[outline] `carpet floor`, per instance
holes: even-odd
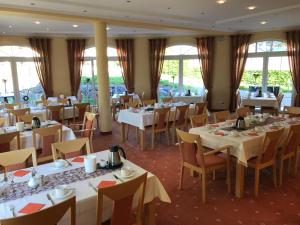
[[[270,171],[265,171],[261,176],[261,182],[258,199],[253,197],[253,190],[254,174],[250,168],[247,172],[245,182],[245,197],[241,199],[234,198],[235,169],[232,170],[232,193],[228,194],[225,179],[225,175],[224,171],[217,172],[215,182],[212,178],[212,176],[208,177],[207,190],[207,203],[203,205],[201,195],[201,185],[199,177],[191,177],[187,171],[184,176],[183,189],[178,191],[179,172],[180,164],[180,156],[178,146],[172,145],[168,146],[164,136],[158,138],[154,150],[150,149],[150,130],[146,132],[147,148],[145,151],[141,151],[138,146],[135,136],[135,130],[132,126],[129,130],[129,138],[127,142],[120,145],[125,149],[128,159],[143,168],[156,175],[160,180],[170,196],[173,203],[168,204],[156,201],[156,221],[158,225],[192,225],[196,224],[207,225],[221,224],[226,225],[244,224],[245,225],[300,225],[300,167],[296,177],[290,177],[284,176],[284,182],[282,187],[274,188]],[[105,135],[95,134],[93,145],[95,151],[107,150],[110,145],[120,143],[120,126],[114,121],[112,135]]]

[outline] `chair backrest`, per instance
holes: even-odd
[[[165,103],[170,103],[174,100],[173,99],[172,97],[164,97],[163,99],[162,97],[162,102]]]
[[[0,127],[3,127],[5,124],[7,119],[5,118],[0,118]]]
[[[214,112],[214,117],[215,123],[219,122],[223,122],[230,118],[230,112],[226,110],[227,111],[222,111]]]
[[[281,110],[281,104],[284,97],[284,94],[283,93],[279,93],[277,97],[276,98],[278,102],[279,110]]]
[[[139,106],[139,102],[137,101],[133,101],[131,102],[125,103],[125,108],[128,108],[126,109],[131,108],[138,108]]]
[[[2,220],[0,222],[1,225],[32,225],[36,224],[51,225],[56,225],[70,209],[70,215],[71,220],[70,225],[76,225],[76,196],[74,196],[64,201],[58,203],[50,207],[48,207],[40,211],[34,213]]]
[[[61,120],[64,121],[64,105],[56,105],[54,106],[46,106],[46,116],[48,120],[52,120],[59,121]],[[61,118],[60,116],[61,114]]]
[[[59,124],[51,126],[42,128],[33,129],[33,144],[36,149],[38,149],[37,137],[38,135],[41,137],[42,141],[42,151],[39,157],[38,161],[44,161],[44,156],[47,161],[49,157],[47,156],[52,156],[51,144],[57,142],[61,142],[62,140],[62,126],[63,125]]]
[[[64,105],[68,104],[68,99],[66,98],[62,99],[58,99],[58,103]]]
[[[206,125],[208,119],[206,114],[202,114],[198,115],[194,115],[190,116],[190,119],[192,128],[196,127],[200,127]]]
[[[165,107],[167,108],[160,108],[154,109],[153,119],[152,128],[154,130],[159,130],[166,129],[168,127],[169,121],[170,111],[170,107]]]
[[[82,155],[90,154],[91,153],[90,144],[89,138],[78,138],[78,139],[67,141],[54,143],[50,146],[52,146],[52,151],[53,159],[54,161],[60,158],[64,159],[76,157]]]
[[[236,93],[236,97],[237,105],[238,108],[241,107],[241,97],[239,89],[238,89]]]
[[[300,124],[294,124],[296,125],[291,125],[286,141],[286,142],[283,153],[286,154],[292,153],[293,152],[297,152],[298,147],[300,144]]]
[[[198,135],[193,134],[177,129],[176,130],[176,131],[179,143],[179,147],[181,155],[181,159],[182,163],[186,163],[194,167],[200,167],[203,169],[205,169],[204,157],[203,152],[203,148],[201,144],[201,137]]]
[[[15,121],[18,121],[19,116],[24,115],[27,113],[28,114],[30,114],[30,108],[24,108],[22,109],[10,109],[7,111],[9,115],[10,123],[11,124],[13,124],[14,120],[13,116],[14,118],[15,116]]]
[[[300,107],[296,107],[284,106],[284,108],[283,113],[289,115],[289,117],[299,117],[300,115]]]
[[[76,112],[78,109],[78,119],[80,122],[83,121],[85,114],[85,112],[90,111],[90,103],[74,103],[73,106],[73,119],[75,123],[76,117]]]
[[[279,148],[278,144],[280,141],[284,130],[283,128],[275,131],[270,131],[266,132],[263,142],[262,146],[262,150],[260,154],[258,155],[256,163],[264,163],[269,162],[276,159],[275,158],[277,153],[278,148]]]
[[[127,103],[131,102],[132,100],[133,102],[133,95],[122,95],[124,96],[120,96],[120,103],[124,105]]]
[[[13,132],[2,134],[0,134],[0,153],[3,152],[10,151],[10,144],[16,137],[17,145],[17,149],[20,149],[20,134],[17,130],[17,132]]]
[[[143,102],[143,106],[155,106],[153,105],[157,102],[156,101],[155,99],[150,99],[146,100],[143,100],[142,104]]]
[[[187,123],[189,109],[189,105],[185,105],[181,106],[176,106],[175,113],[175,117],[174,122],[175,126],[186,125]]]
[[[195,103],[194,114],[195,115],[205,114],[206,113],[207,103],[205,102],[198,102],[200,103]]]
[[[20,103],[5,103],[5,108],[8,109],[14,109],[14,106],[20,106]]]
[[[132,225],[133,212],[132,205],[135,194],[138,200],[138,204],[136,208],[136,225],[142,225],[142,218],[144,202],[145,190],[147,179],[147,172],[129,181],[116,185],[108,187],[102,188],[98,188],[97,207],[97,225],[102,224],[102,220],[103,200],[104,196],[110,199],[114,202],[113,206],[112,215],[110,221],[110,225]]]
[[[94,123],[96,116],[96,114],[88,112],[85,112],[83,123],[84,124],[83,126],[83,130],[85,130],[83,134],[84,137],[86,137],[90,138],[90,141],[92,141],[91,139],[93,135],[94,129]]]
[[[36,156],[36,152],[35,148],[31,147],[31,148],[22,149],[4,152],[0,153],[0,165],[4,167],[6,172],[12,171],[25,168],[29,166],[28,161],[31,156],[31,160],[33,167],[37,166]]]
[[[23,122],[27,124],[31,124],[32,120],[34,116],[31,114],[27,114],[23,115],[20,115],[18,118],[18,122]]]
[[[239,107],[241,108],[237,108],[236,111],[236,116],[239,117],[246,117],[248,113],[252,112],[251,111],[249,107]]]

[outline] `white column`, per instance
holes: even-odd
[[[98,102],[100,109],[100,129],[101,133],[110,133],[112,130],[112,117],[111,113],[109,83],[108,67],[107,48],[107,40],[106,23],[98,21],[94,23],[95,38],[96,54],[97,75],[98,85]]]

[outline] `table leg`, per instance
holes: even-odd
[[[124,143],[125,141],[125,123],[121,123],[121,142]]]
[[[155,202],[153,199],[152,201],[144,205],[144,219],[143,224],[146,225],[155,225]]]
[[[244,173],[245,167],[241,164],[237,162],[236,169],[236,181],[235,196],[238,198],[243,198],[244,194],[244,181],[245,175]]]
[[[145,145],[144,141],[145,137],[145,131],[140,129],[140,146],[141,150],[144,150],[145,149]]]

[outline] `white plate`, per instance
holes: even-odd
[[[56,198],[55,191],[56,190],[51,191],[50,194],[51,197],[56,200],[64,199],[70,196],[74,193],[74,190],[70,188],[71,189],[67,189],[66,194],[62,197],[58,198],[57,196]]]
[[[135,175],[135,171],[134,170],[127,176],[123,176],[120,171],[118,176],[120,176],[120,178],[127,179],[131,178]]]

